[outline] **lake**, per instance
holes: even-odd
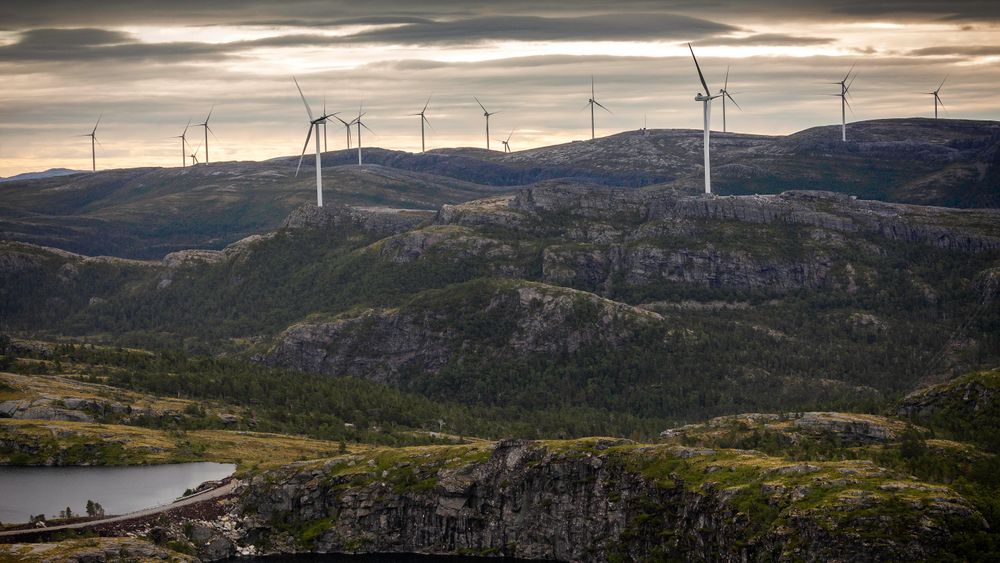
[[[193,463],[119,467],[0,467],[0,523],[28,522],[31,515],[44,514],[49,518],[56,516],[69,506],[74,514],[84,515],[87,499],[101,504],[108,515],[125,513],[170,503],[189,489],[209,480],[219,480],[232,474],[235,469],[233,464],[199,462]]]

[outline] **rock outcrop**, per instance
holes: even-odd
[[[289,214],[281,227],[287,229],[319,229],[347,225],[369,232],[385,236],[396,234],[412,228],[426,220],[431,214],[425,211],[406,210],[374,207],[355,207],[334,204],[321,207],[310,205],[301,206]]]
[[[522,214],[537,218],[553,214],[637,223],[702,219],[727,220],[761,224],[786,223],[812,226],[842,232],[875,234],[889,239],[924,244],[972,253],[1000,249],[1000,235],[995,228],[1000,222],[1000,210],[990,209],[964,210],[899,204],[857,199],[844,194],[814,191],[790,191],[777,195],[737,196],[689,196],[670,190],[619,190],[563,182],[523,189],[511,196],[478,202],[444,207],[438,217],[440,223],[477,224],[490,223],[509,227],[529,222],[515,215]],[[552,222],[542,222],[533,228],[552,228]]]
[[[434,372],[467,349],[498,356],[502,354],[571,353],[586,345],[599,342],[614,345],[620,344],[629,338],[638,323],[662,321],[657,313],[608,300],[585,292],[527,282],[474,282],[462,288],[426,295],[403,308],[371,310],[330,320],[301,322],[291,326],[279,335],[274,346],[259,359],[270,365],[289,367],[308,372],[361,377],[383,382],[392,381],[403,371]]]
[[[435,447],[377,451],[319,462],[295,464],[254,478],[242,493],[239,505],[244,541],[265,552],[467,554],[572,561],[687,559],[717,561],[926,561],[947,550],[957,532],[983,529],[983,518],[960,497],[945,487],[895,480],[868,462],[790,463],[751,452],[631,444],[621,441],[590,439],[571,442],[538,443],[512,440],[486,446]]]

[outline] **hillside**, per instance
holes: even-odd
[[[143,168],[4,182],[0,194],[0,237],[88,254],[103,254],[157,260],[172,251],[195,248],[219,249],[246,236],[278,227],[288,212],[315,199],[311,169],[294,178],[295,157],[282,157],[263,162],[228,162],[182,168]],[[956,120],[902,119],[850,123],[850,142],[840,143],[835,127],[819,127],[786,136],[713,133],[713,185],[719,194],[773,194],[792,189],[828,190],[883,201],[970,208],[1000,207],[1000,123]],[[472,200],[555,179],[567,179],[629,189],[657,184],[687,194],[701,191],[701,132],[689,130],[630,131],[598,139],[508,153],[471,149],[437,149],[420,155],[374,148],[365,150],[365,166],[357,167],[354,151],[329,152],[323,158],[327,202],[352,205],[426,209]]]
[[[442,208],[433,220],[387,210],[302,207],[276,232],[251,238],[219,252],[176,252],[159,263],[90,258],[18,243],[3,245],[0,299],[9,327],[27,333],[98,338],[103,341],[214,354],[223,352],[273,366],[329,375],[363,377],[432,399],[490,408],[560,413],[587,426],[606,414],[638,416],[637,431],[656,421],[681,421],[755,410],[867,408],[911,391],[922,383],[1000,361],[996,274],[1000,252],[997,211],[949,209],[867,201],[823,192],[789,192],[775,196],[684,196],[663,188],[631,190],[557,182],[503,196]]]

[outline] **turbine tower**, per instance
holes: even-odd
[[[500,141],[504,147],[504,152],[506,153],[510,153],[511,151],[509,147],[509,141],[512,136],[514,129],[512,129],[508,136],[505,140],[502,140],[498,139],[499,143]]]
[[[205,159],[205,164],[209,164],[209,149],[208,136],[210,131],[209,121],[213,111],[214,111],[214,103],[208,114],[208,115],[203,123],[195,125],[197,126],[204,127],[204,145],[206,150]],[[214,132],[212,132],[212,133],[214,137]]]
[[[703,103],[704,125],[704,135],[703,139],[704,149],[704,182],[706,194],[711,194],[710,149],[710,131],[711,101],[724,95],[720,90],[720,94],[710,95],[710,90],[704,77],[690,43],[688,44],[701,82],[705,91],[704,95],[700,92],[696,95],[695,100]]]
[[[728,79],[730,71],[730,67],[727,67],[725,78],[724,87],[720,92],[723,96],[722,99],[723,133],[727,132],[726,111],[726,99],[728,98],[738,109],[742,110],[738,103],[733,99],[728,90]]]
[[[425,143],[425,123],[429,126],[430,124],[425,115],[426,110],[429,104],[431,98],[429,97],[423,108],[420,112],[413,114],[409,114],[412,116],[420,116],[421,134],[421,144],[422,148],[421,152],[426,152]]]
[[[368,112],[362,112],[363,105],[363,101],[361,106],[359,106],[359,111],[358,115],[351,123],[357,125],[357,136],[358,166],[362,165],[362,135],[361,131],[362,127],[370,132],[374,133],[362,120],[363,116]]]
[[[321,150],[320,127],[331,115],[324,114],[318,118],[314,118],[312,111],[294,75],[293,79],[299,92],[309,118],[309,127],[307,135],[296,171],[296,177],[298,176],[299,170],[314,129],[316,134],[315,145],[315,149],[316,153],[315,158],[316,178],[317,200],[317,207],[323,207],[322,178]]]
[[[947,74],[940,84],[937,89],[931,92],[926,92],[925,94],[933,96],[934,100],[934,116],[936,120],[938,117],[938,109],[939,103],[942,108],[944,108],[944,104],[939,95],[942,88],[948,77]]]
[[[96,144],[100,144],[96,137],[96,131],[103,116],[101,113],[94,127],[90,133],[79,136],[91,137],[92,153],[92,171],[96,173]]]
[[[489,121],[490,116],[495,114],[499,112],[489,112],[478,99],[475,95],[474,98],[483,110],[483,114],[485,118],[486,122],[486,136],[487,150],[490,150]]]
[[[848,99],[849,91],[854,81],[858,77],[856,72],[852,77],[852,73],[856,65],[852,65],[849,71],[841,81],[830,83],[831,84],[840,85],[842,91],[838,94],[833,94],[833,96],[841,98],[842,120],[842,141],[846,142],[846,111],[850,106]]]
[[[182,143],[182,167],[187,167],[187,156],[188,156],[186,152],[187,148],[186,137],[186,133],[191,123],[190,118],[181,135],[173,137],[181,139]]]
[[[595,106],[599,107],[612,114],[612,112],[596,100],[594,82],[594,78],[592,75],[592,91],[591,96],[587,103],[590,108],[591,124],[592,140],[595,140]]]

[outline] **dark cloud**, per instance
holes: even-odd
[[[956,45],[954,46],[938,46],[919,49],[910,51],[909,54],[915,56],[946,56],[969,57],[995,56],[1000,55],[1000,45],[983,46],[965,45]]]
[[[619,40],[694,39],[705,35],[737,31],[737,27],[698,18],[668,14],[630,13],[612,13],[578,17],[497,16],[428,22],[371,30],[346,37],[344,41],[356,43],[382,43],[412,45],[435,44],[468,44],[489,41],[517,40],[522,41],[545,41],[574,40],[578,41]]]
[[[470,19],[511,15],[559,17],[586,16],[604,13],[680,13],[711,19],[719,17],[736,18],[749,15],[780,18],[787,20],[828,16],[842,20],[865,20],[886,18],[967,21],[1000,20],[1000,3],[993,0],[764,0],[719,0],[712,2],[656,0],[581,0],[545,3],[534,0],[507,0],[501,3],[469,2],[465,0],[423,0],[418,3],[401,0],[187,0],[50,0],[41,1],[7,0],[0,4],[0,27],[13,30],[35,27],[54,27],[171,24],[206,25],[340,25],[355,18],[359,23],[414,23],[408,19]]]
[[[35,29],[23,32],[15,43],[0,47],[0,61],[48,62],[57,61],[65,62],[112,59],[129,59],[136,60],[163,59],[172,60],[219,55],[229,47],[197,42],[145,43],[138,42],[130,34],[114,31],[87,28],[83,29]]]

